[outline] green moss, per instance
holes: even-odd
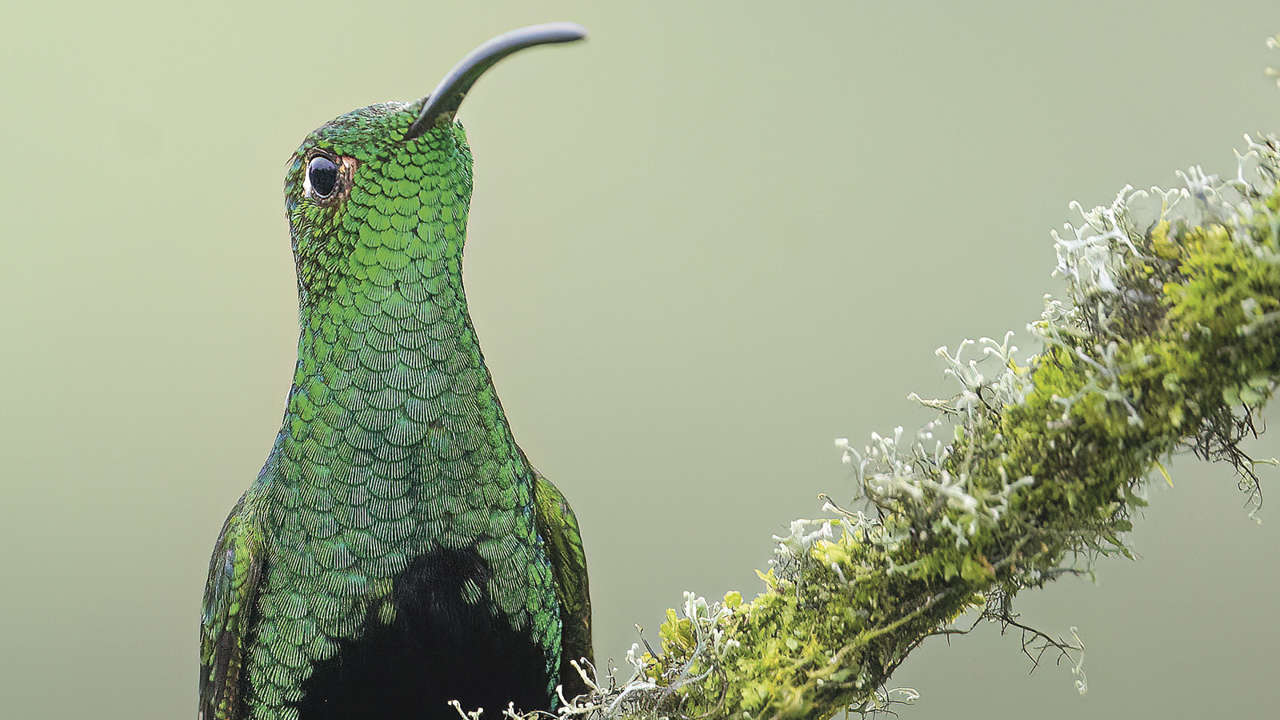
[[[828,521],[828,537],[815,540],[785,571],[762,574],[767,589],[748,603],[735,595],[707,610],[669,614],[659,631],[661,655],[643,657],[647,675],[668,692],[650,709],[695,717],[819,718],[869,703],[907,653],[966,609],[1052,579],[1068,557],[1125,551],[1122,540],[1132,509],[1141,506],[1140,485],[1160,459],[1182,447],[1233,447],[1244,404],[1255,407],[1268,397],[1280,373],[1280,194],[1252,197],[1247,221],[1198,225],[1160,220],[1144,235],[1128,235],[1140,255],[1123,264],[1117,293],[1080,283],[1073,286],[1077,307],[1108,302],[1106,318],[1083,317],[1061,330],[1027,368],[1010,363],[1015,380],[1027,383],[1021,401],[990,408],[957,427],[956,439],[937,466],[921,468],[933,478],[963,477],[967,503],[951,503],[940,486],[921,484],[920,495],[884,493],[877,501],[881,521],[860,527],[838,519]],[[1010,478],[1029,478],[1014,488]]]
[[[836,517],[793,522],[791,536],[781,539],[773,567],[759,575],[766,589],[747,603],[736,591],[715,604],[687,594],[683,609],[669,611],[658,632],[660,650],[631,657],[638,676],[618,687],[600,687],[561,710],[566,717],[823,718],[844,711],[883,708],[885,683],[910,651],[969,609],[982,608],[985,617],[1007,622],[1017,592],[1085,568],[1097,554],[1129,554],[1123,543],[1147,477],[1165,456],[1186,448],[1209,460],[1224,460],[1253,482],[1253,462],[1236,444],[1252,427],[1251,415],[1274,393],[1280,370],[1280,141],[1266,138],[1242,158],[1256,160],[1264,192],[1236,182],[1217,183],[1193,168],[1185,189],[1163,193],[1159,218],[1143,223],[1130,216],[1125,192],[1110,207],[1090,211],[1075,238],[1058,239],[1059,271],[1068,278],[1068,300],[1050,300],[1034,331],[1046,342],[1043,351],[1023,363],[1013,359],[1009,339],[981,343],[998,368],[987,377],[968,362],[939,349],[964,391],[949,400],[921,401],[940,412],[954,441],[927,451],[923,443],[875,435],[863,454],[838,441],[860,484],[872,517],[827,505]]]

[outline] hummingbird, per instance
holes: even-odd
[[[307,135],[287,166],[284,188],[299,299],[298,357],[281,427],[259,474],[230,512],[214,546],[201,607],[199,720],[457,719],[450,701],[497,716],[512,703],[522,711],[554,709],[559,684],[570,697],[585,686],[571,662],[592,659],[589,579],[578,522],[566,499],[518,447],[477,341],[462,282],[462,260],[472,188],[472,156],[456,111],[478,78],[498,61],[528,47],[582,40],[586,30],[569,22],[516,29],[485,42],[456,65],[427,97],[415,102],[374,104],[342,115]]]

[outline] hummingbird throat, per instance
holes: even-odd
[[[518,455],[470,320],[461,278],[461,252],[434,252],[406,232],[398,243],[389,236],[400,233],[390,228],[374,236],[360,232],[348,272],[324,292],[305,293],[301,304],[298,360],[282,433],[303,451],[297,457],[305,467],[320,459],[335,480],[350,482],[365,466],[378,465],[377,475],[399,480],[410,474],[442,486],[467,483],[474,470],[475,452],[483,446],[501,456],[492,460],[508,461]],[[503,476],[524,475],[523,468],[510,468]],[[404,245],[388,253],[387,245]],[[381,242],[371,248],[372,236]],[[408,250],[417,243],[420,252]]]

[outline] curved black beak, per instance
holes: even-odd
[[[419,115],[407,131],[405,141],[416,138],[438,123],[451,122],[460,104],[478,78],[502,59],[518,51],[539,45],[574,42],[586,38],[586,29],[574,23],[562,22],[535,25],[517,29],[492,38],[471,52],[450,71],[427,98]]]

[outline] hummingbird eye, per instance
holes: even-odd
[[[321,155],[312,158],[308,164],[307,173],[307,180],[311,192],[316,198],[323,199],[329,198],[337,188],[338,182],[338,166],[333,160]]]

